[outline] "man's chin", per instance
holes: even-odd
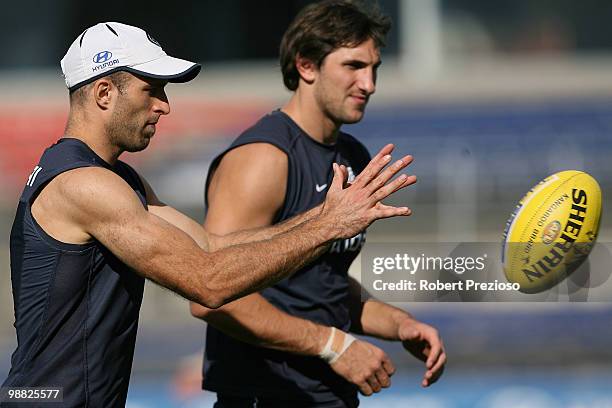
[[[358,122],[362,120],[364,115],[364,111],[354,111],[349,114],[345,115],[344,119],[342,122],[345,124],[353,124]]]
[[[150,142],[152,135],[150,136],[146,136],[141,139],[136,145],[136,143],[126,147],[124,150],[128,152],[133,153],[141,151],[147,148]]]

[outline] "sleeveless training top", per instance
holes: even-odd
[[[321,402],[342,399],[353,402],[357,400],[356,388],[334,373],[328,365],[318,358],[302,356],[253,346],[239,341],[208,325],[205,356],[204,388],[229,395],[273,398],[291,400]],[[359,174],[369,161],[370,157],[365,147],[353,137],[344,133],[339,133],[336,145],[321,144],[310,137],[287,115],[281,111],[274,111],[266,116],[236,139],[227,150],[217,157],[211,164],[206,189],[213,173],[225,154],[232,149],[246,144],[263,142],[273,144],[288,156],[288,172],[287,189],[284,204],[273,222],[276,223],[306,211],[322,202],[333,177],[332,162],[343,164],[349,168],[349,177]],[[349,285],[347,270],[365,242],[365,231],[354,238],[334,243],[328,252],[290,277],[260,292],[272,304],[289,314],[347,331],[351,324],[347,302]]]
[[[98,156],[84,143],[78,139],[64,138],[46,150],[28,180],[21,196],[11,233],[10,245],[11,259],[11,275],[18,346],[12,356],[10,372],[2,387],[63,387],[63,404],[45,403],[44,406],[81,407],[112,407],[125,405],[131,369],[140,308],[145,280],[125,265],[97,241],[85,244],[70,244],[61,242],[48,235],[38,224],[31,213],[31,205],[44,186],[59,174],[72,169],[91,166],[102,167],[114,172],[130,185],[146,208],[145,189],[137,173],[128,165],[118,160],[113,167]]]

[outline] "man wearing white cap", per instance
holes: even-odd
[[[403,166],[384,167],[391,158],[382,151],[350,187],[342,188],[348,173],[344,167],[334,166],[335,176],[323,205],[277,226],[220,237],[209,235],[195,222],[159,201],[146,181],[128,165],[118,159],[122,152],[144,150],[154,134],[156,122],[170,111],[164,88],[167,82],[185,82],[194,78],[201,68],[198,64],[167,56],[157,42],[139,28],[112,22],[98,24],[84,31],[73,43],[60,64],[70,93],[70,111],[64,137],[46,150],[25,183],[11,233],[11,273],[18,347],[12,355],[11,368],[2,390],[24,390],[26,386],[61,390],[51,399],[61,406],[111,407],[125,405],[145,277],[154,281],[199,304],[213,308],[279,281],[321,253],[333,240],[351,237],[377,219],[410,214],[408,208],[384,206],[379,201],[408,184],[405,174],[391,181]],[[9,405],[34,402],[30,399],[12,399]],[[1,395],[0,404],[8,400]]]

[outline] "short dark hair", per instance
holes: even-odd
[[[308,5],[300,12],[289,26],[282,39],[280,47],[280,62],[284,85],[289,89],[293,91],[297,89],[300,77],[295,64],[298,55],[311,61],[320,67],[326,56],[335,50],[342,47],[355,47],[371,38],[379,48],[385,46],[386,36],[391,26],[391,21],[389,17],[382,14],[376,5],[367,8],[362,2],[347,0],[327,0]]]
[[[104,77],[111,81],[121,94],[123,94],[127,86],[128,81],[130,80],[131,74],[127,72],[123,71],[118,71]],[[87,92],[92,87],[93,82],[82,86],[70,92],[69,95],[71,104],[83,104],[85,100]]]

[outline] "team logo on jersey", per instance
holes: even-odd
[[[359,252],[365,243],[366,239],[366,232],[364,231],[351,238],[340,240],[334,242],[329,250],[329,253],[354,252]]]

